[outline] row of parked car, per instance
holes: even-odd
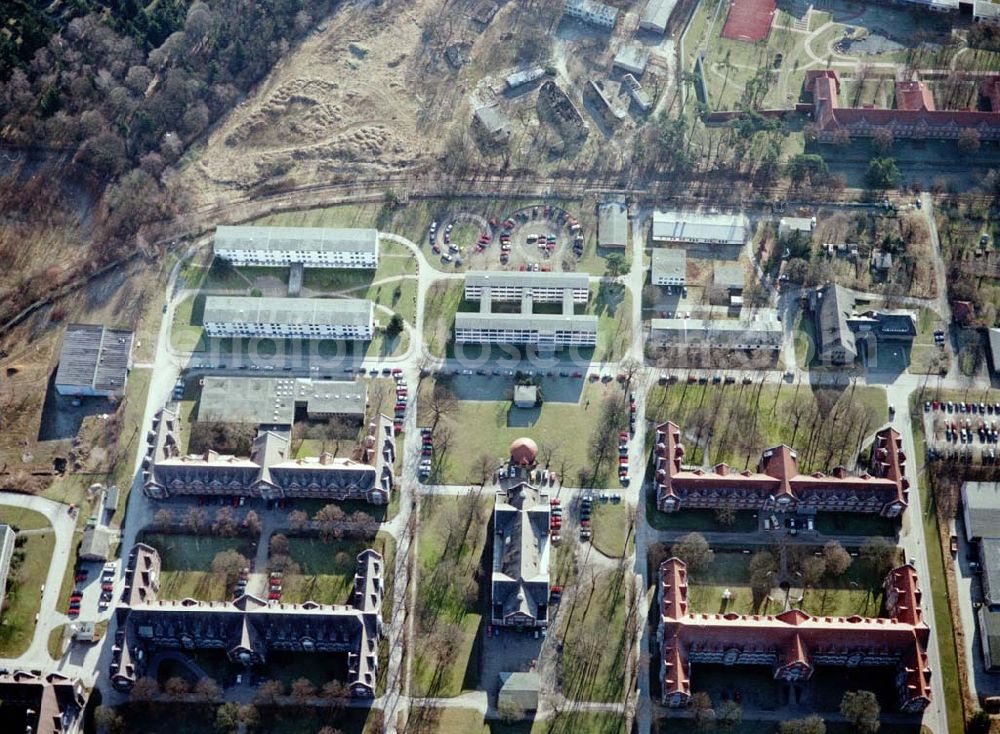
[[[395,434],[399,435],[403,429],[403,425],[408,399],[408,392],[406,380],[402,376],[402,372],[400,368],[395,368],[392,373],[396,384],[396,401],[395,406],[394,429]]]
[[[557,544],[561,541],[562,512],[561,501],[557,498],[550,499],[550,539],[552,543]]]
[[[590,524],[591,516],[593,508],[593,500],[592,495],[588,494],[581,498],[580,503],[580,540],[587,541],[592,538],[592,530]]]
[[[990,414],[994,414],[1000,416],[1000,403],[994,403],[978,402],[980,403],[967,402],[939,401],[935,400],[925,402],[924,407],[925,412],[938,411],[949,413]]]
[[[425,480],[430,476],[433,453],[433,445],[432,432],[429,427],[424,427],[420,429],[422,443],[421,452],[421,458],[418,470],[419,479]]]
[[[622,431],[619,435],[619,481],[624,486],[629,485],[629,449],[628,445],[629,437],[629,432]],[[630,414],[634,417],[635,413]]]

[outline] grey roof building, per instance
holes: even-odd
[[[984,603],[977,612],[981,648],[986,668],[992,671],[1000,670],[1000,481],[965,481],[960,490],[963,522],[967,542],[977,544],[981,570],[981,584]]]
[[[16,534],[13,528],[5,524],[0,524],[0,615],[2,613],[10,567],[15,546]]]
[[[669,19],[676,5],[676,0],[647,0],[640,17],[639,28],[662,34],[666,32]]]
[[[327,299],[323,298],[309,299],[270,297],[208,296],[205,301],[203,321],[206,334],[211,337],[266,337],[316,339],[347,339],[370,340],[374,334],[374,303],[366,299]]]
[[[743,265],[737,262],[733,263],[727,262],[716,262],[713,267],[713,283],[717,286],[723,287],[732,292],[740,292],[744,289],[745,283],[745,271]]]
[[[358,500],[385,505],[395,484],[394,467],[396,448],[392,419],[382,414],[369,425],[369,432],[358,448],[356,458],[341,458],[326,452],[317,457],[293,457],[289,432],[260,431],[255,439],[248,457],[225,455],[212,451],[197,455],[186,455],[181,452],[180,422],[173,411],[165,408],[157,415],[152,453],[144,479],[144,493],[156,500],[178,495],[248,496],[269,499],[292,498],[312,498],[332,500]]]
[[[522,627],[546,627],[548,623],[550,539],[549,535],[550,517],[549,495],[545,490],[525,483],[505,489],[499,489],[495,496],[492,577],[492,624]]]
[[[616,202],[598,204],[598,247],[623,249],[627,246],[628,234],[628,209],[624,203]]]
[[[540,683],[538,672],[500,672],[499,677],[500,686],[498,694],[498,708],[508,705],[512,705],[526,713],[538,710]]]
[[[783,337],[783,330],[780,322],[774,319],[701,319],[667,318],[651,320],[650,342],[653,346],[680,347],[700,349],[732,349],[749,350],[765,348],[776,350],[780,348]]]
[[[301,263],[306,267],[347,268],[376,268],[378,263],[379,237],[377,229],[249,226],[221,226],[216,229],[214,251],[216,256],[230,261],[237,265],[282,266]]]
[[[854,334],[847,322],[853,311],[854,301],[853,297],[844,287],[834,284],[828,284],[815,291],[811,295],[815,317],[815,331],[817,356],[823,361],[835,364],[851,364],[857,359],[858,353]]]
[[[0,699],[4,713],[0,716],[4,731],[13,734],[75,734],[83,729],[83,714],[88,698],[87,691],[79,680],[54,671],[43,676],[37,671],[16,670],[12,673],[5,671],[0,676]]]
[[[552,272],[473,271],[465,275],[464,296],[467,301],[479,301],[488,297],[489,302],[520,302],[525,296],[529,296],[533,302],[548,302],[561,303],[569,291],[574,303],[586,303],[589,297],[589,279],[586,273]]]
[[[78,553],[79,558],[88,561],[105,561],[109,560],[113,533],[106,525],[90,523],[85,527]]]
[[[970,542],[988,538],[1000,538],[1000,482],[994,481],[967,481],[962,484],[961,493],[962,508],[966,539]]]
[[[203,382],[197,420],[272,425],[291,425],[294,421],[296,409],[304,409],[309,418],[325,418],[337,415],[363,420],[367,403],[367,385],[358,381],[341,381],[300,378],[233,377],[205,376]]]
[[[652,241],[696,245],[700,244],[741,245],[746,241],[749,231],[749,220],[744,214],[729,214],[707,213],[692,211],[654,211],[652,219]]]
[[[474,121],[487,137],[496,142],[502,142],[510,138],[512,131],[511,119],[496,105],[480,106],[474,112]]]
[[[623,44],[613,58],[613,66],[632,74],[636,77],[641,76],[644,72],[648,63],[650,54],[648,50],[641,44],[635,42]]]
[[[514,389],[513,400],[515,407],[524,408],[532,408],[536,406],[538,398],[538,388],[534,385],[516,385]]]
[[[489,343],[534,344],[553,347],[574,346],[596,346],[598,327],[598,316],[583,314],[546,314],[478,313],[458,312],[455,321],[455,336],[458,343]]]
[[[192,599],[159,600],[159,555],[154,548],[139,543],[130,555],[125,577],[126,585],[121,604],[116,609],[117,630],[109,672],[112,683],[120,691],[130,691],[137,679],[145,674],[151,650],[223,649],[231,661],[248,666],[265,663],[271,652],[316,653],[346,656],[347,683],[354,697],[371,699],[375,695],[378,666],[378,641],[382,633],[382,602],[384,590],[383,556],[370,548],[358,554],[353,591],[349,605],[323,605],[310,601],[300,604],[269,603],[252,595],[244,595],[231,602],[203,602]]]
[[[985,669],[993,672],[1000,671],[1000,612],[992,609],[986,605],[982,605],[977,612],[977,621],[979,626],[981,651],[983,655]]]
[[[651,268],[651,281],[653,285],[662,286],[684,286],[686,282],[686,251],[681,248],[665,248],[661,247],[652,249]]]
[[[101,325],[70,324],[65,332],[55,379],[55,388],[61,396],[121,397],[124,393],[131,361],[131,349],[133,341],[133,333],[127,330],[111,329]]]
[[[996,374],[1000,373],[1000,328],[990,328],[987,330],[988,342],[988,350],[990,357],[991,370]]]

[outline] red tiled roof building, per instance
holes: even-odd
[[[907,508],[909,482],[905,475],[905,460],[900,433],[888,426],[876,432],[868,472],[852,476],[842,467],[835,467],[829,475],[819,472],[804,475],[798,471],[797,452],[783,444],[764,451],[756,472],[734,470],[722,462],[709,471],[683,467],[684,448],[679,425],[669,421],[657,426],[654,446],[655,478],[658,510],[673,513],[684,508],[727,508],[762,511],[826,511],[855,512],[897,517]]]
[[[931,700],[930,671],[926,649],[930,631],[921,613],[921,595],[914,566],[907,564],[891,570],[884,582],[886,617],[814,617],[794,608],[775,615],[699,614],[689,612],[686,564],[675,556],[660,564],[660,617],[658,637],[661,648],[662,703],[672,707],[686,706],[691,697],[691,668],[693,664],[771,665],[775,679],[789,682],[809,680],[818,666],[867,667],[894,666],[900,711],[919,714]]]
[[[979,94],[989,103],[990,111],[968,110],[937,110],[930,91],[922,81],[896,82],[896,98],[899,106],[895,109],[859,108],[843,107],[839,105],[840,80],[836,71],[828,69],[806,71],[805,88],[813,94],[813,117],[817,130],[817,139],[822,142],[834,142],[839,133],[857,137],[872,137],[879,129],[888,129],[898,138],[937,139],[957,139],[966,128],[976,131],[982,140],[1000,140],[1000,75],[988,77],[980,85]]]

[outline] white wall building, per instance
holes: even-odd
[[[589,282],[587,274],[560,273],[556,272],[515,272],[471,271],[465,277],[464,298],[470,301],[479,301],[488,293],[490,300],[494,302],[517,302],[529,295],[534,302],[563,302],[566,291],[571,291],[573,303],[586,304],[589,297]]]
[[[652,252],[651,275],[652,285],[672,287],[683,287],[686,283],[686,251],[679,248],[654,248]]]
[[[570,346],[589,347],[596,346],[598,317],[591,315],[485,313],[461,313],[456,313],[455,328],[455,338],[457,343],[476,343],[530,345],[551,348],[557,348]]]
[[[749,219],[743,214],[724,214],[687,211],[654,211],[652,219],[652,229],[651,238],[653,242],[692,245],[742,245],[747,239],[749,232]]]
[[[214,245],[215,255],[238,266],[257,266],[280,267],[298,263],[311,268],[345,268],[374,269],[378,265],[379,233],[374,229],[238,226],[221,226],[216,229]]]
[[[564,14],[582,21],[607,29],[614,29],[619,10],[596,0],[564,0]]]
[[[282,338],[371,340],[374,334],[374,306],[369,299],[311,299],[210,296],[206,298],[203,322],[205,332],[208,337],[263,337]]]

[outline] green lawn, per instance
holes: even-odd
[[[710,445],[710,463],[725,462],[737,470],[755,469],[763,450],[784,443],[797,450],[800,471],[827,470],[839,464],[852,466],[862,442],[885,423],[888,409],[884,389],[855,386],[812,388],[798,384],[762,385],[703,385],[683,383],[652,387],[647,404],[646,417],[655,423],[671,420],[680,425],[685,439],[687,463],[699,464],[705,461],[705,445]]]
[[[629,526],[627,509],[625,503],[603,503],[599,502],[594,505],[592,516],[592,523],[593,535],[591,542],[596,549],[608,557],[619,558],[625,555],[631,555],[634,542],[634,533]]]
[[[595,468],[590,455],[590,443],[606,396],[622,395],[621,386],[616,383],[586,383],[578,403],[544,402],[531,426],[508,426],[508,412],[513,409],[510,401],[484,401],[458,400],[454,409],[443,415],[436,430],[451,433],[446,450],[440,450],[441,442],[437,441],[430,479],[432,483],[455,484],[479,483],[478,463],[484,455],[489,457],[495,466],[506,460],[511,442],[521,436],[531,437],[539,446],[543,464],[546,449],[551,448],[549,467],[572,483],[577,482],[578,471],[585,468],[598,470],[593,486],[610,486],[608,482],[617,481],[613,471],[617,464],[617,452]],[[422,425],[432,425],[433,417],[429,407],[433,386],[433,378],[424,378],[418,393],[418,419]]]
[[[253,550],[243,538],[221,538],[203,535],[145,533],[141,531],[137,541],[149,544],[159,551],[162,565],[160,597],[166,599],[182,599],[187,597],[207,601],[221,601],[227,599],[225,577],[211,572],[211,564],[217,553],[234,548],[249,559],[253,557]]]
[[[928,483],[925,463],[926,451],[922,402],[929,399],[964,399],[972,401],[974,397],[961,397],[947,391],[933,394],[914,393],[911,397],[911,426],[915,455],[913,462],[919,462],[920,469],[916,476],[921,499],[920,515],[924,528],[930,577],[922,582],[925,593],[929,585],[933,601],[935,625],[941,669],[938,673],[944,689],[949,731],[962,731],[964,727],[964,699],[961,687],[962,678],[959,674],[957,644],[949,602],[946,580],[947,573],[945,552],[942,546],[940,527]],[[984,399],[997,396],[1000,391],[976,391]],[[964,634],[972,634],[974,630],[966,630]]]
[[[25,541],[15,552],[18,556],[23,550],[23,559],[14,570],[14,563],[8,581],[10,586],[5,599],[6,609],[2,615],[0,627],[0,657],[18,657],[26,651],[32,642],[35,626],[35,615],[39,613],[41,602],[41,587],[45,582],[50,565],[54,561],[55,534],[50,532],[25,536]],[[22,521],[37,528],[50,527],[44,517],[36,512],[37,517],[26,514],[21,517]]]
[[[559,661],[563,691],[568,699],[578,701],[614,702],[623,701],[625,684],[625,664],[631,653],[632,643],[628,638],[625,619],[629,609],[627,594],[631,588],[630,575],[617,570],[579,581],[569,604],[563,602],[559,614],[560,620],[558,634],[563,643],[563,651]]]
[[[407,729],[408,734],[625,734],[624,717],[617,714],[569,711],[552,715],[547,718],[515,724],[505,724],[497,720],[486,720],[477,710],[464,708],[436,708],[415,706],[410,708]]]
[[[779,594],[772,599],[761,599],[757,605],[749,582],[749,562],[751,554],[717,551],[709,569],[690,573],[689,599],[691,612],[697,613],[777,614],[784,609],[784,597]],[[882,600],[881,582],[875,577],[867,563],[856,558],[850,568],[840,577],[824,576],[820,584],[804,589],[801,602],[793,602],[794,606],[814,616],[850,616],[855,614],[868,617],[879,617]],[[727,589],[732,596],[728,601],[723,599],[723,594]]]
[[[632,338],[632,295],[623,285],[602,281],[600,284],[590,284],[590,300],[585,313],[598,315],[598,342],[592,357],[595,361],[617,360],[622,357]]]
[[[461,280],[439,280],[432,284],[425,295],[424,316],[424,340],[427,350],[434,356],[445,357],[454,332],[455,315],[463,301],[464,285]]]
[[[757,528],[757,520],[756,513],[751,511],[737,511],[734,525],[726,525],[717,521],[715,510],[696,509],[686,509],[673,513],[660,512],[656,507],[655,498],[655,489],[651,489],[646,494],[646,518],[649,525],[658,530],[680,530],[710,532],[751,532]]]
[[[13,507],[6,505],[0,505],[0,524],[10,525],[19,531],[23,531],[50,527],[48,520],[41,513],[28,509]]]
[[[480,597],[485,591],[479,588],[477,572],[483,562],[493,494],[485,491],[481,496],[469,495],[460,498],[427,496],[421,500],[417,574],[416,640],[409,646],[413,656],[413,676],[411,696],[453,697],[478,685],[473,672],[476,666],[473,651],[480,625]]]
[[[328,543],[316,538],[289,538],[289,550],[291,558],[299,564],[301,573],[296,575],[285,574],[282,593],[282,601],[290,603],[302,603],[309,600],[324,604],[351,604],[357,563],[357,555],[365,549],[372,548],[383,554],[386,564],[391,563],[394,547],[386,551],[387,542],[394,544],[393,538],[381,532],[374,540],[352,539],[342,539]],[[388,579],[392,574],[388,570],[384,577]]]

